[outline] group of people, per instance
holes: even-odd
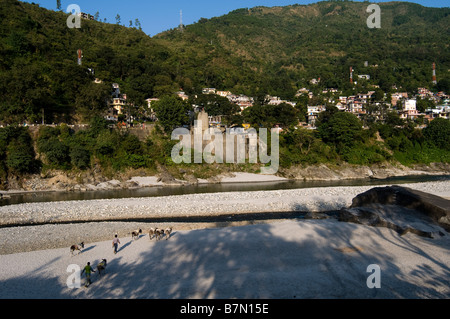
[[[87,287],[92,283],[91,278],[91,274],[95,272],[95,270],[91,267],[90,262],[87,262],[87,264],[83,269],[81,273],[81,275],[85,274],[86,278],[85,288],[86,287]],[[118,251],[118,246],[120,243],[120,239],[119,239],[117,234],[116,234],[112,242],[112,247],[115,255]]]

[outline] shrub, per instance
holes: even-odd
[[[8,147],[7,153],[6,164],[9,170],[18,175],[30,173],[34,173],[38,167],[37,162],[34,157],[34,152],[30,152],[28,148],[23,145],[17,144],[19,145],[11,144]]]
[[[441,118],[439,118],[432,121],[424,131],[424,135],[427,141],[439,148],[443,149],[450,150],[450,120]]]
[[[108,131],[102,131],[98,136],[96,140],[96,144],[95,149],[96,153],[100,155],[112,155],[119,144],[119,139],[116,135],[111,133]]]
[[[70,164],[69,147],[59,140],[58,138],[53,137],[43,141],[41,140],[38,147],[40,152],[45,154],[49,165],[53,167],[66,168],[71,165]]]
[[[369,165],[382,162],[386,160],[385,155],[387,154],[377,146],[373,145],[367,146],[363,144],[358,144],[353,147],[347,150],[345,154],[343,154],[343,159],[347,162],[351,164],[360,165]]]
[[[70,154],[70,156],[72,165],[80,169],[85,169],[90,167],[90,159],[91,155],[89,151],[83,147],[81,146],[75,146],[71,149]]]
[[[128,134],[122,139],[121,146],[125,152],[129,154],[133,154],[142,155],[143,151],[143,146],[141,142],[136,135]]]

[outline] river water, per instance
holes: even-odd
[[[144,188],[77,192],[46,192],[15,194],[9,198],[0,200],[0,206],[37,202],[45,202],[102,199],[125,198],[148,197],[178,195],[201,193],[230,192],[294,189],[320,187],[351,186],[370,186],[400,184],[450,180],[450,175],[438,176],[424,176],[414,176],[394,177],[380,180],[374,179],[347,180],[335,181],[293,181],[250,183],[203,184],[199,185],[181,186],[148,187]]]

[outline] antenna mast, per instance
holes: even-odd
[[[179,27],[180,31],[182,31],[183,33],[184,28],[183,23],[183,19],[182,10],[180,10],[180,23]]]
[[[432,83],[436,85],[437,84],[436,71],[436,65],[434,62],[432,65]]]
[[[82,56],[83,58],[82,54],[82,50],[80,48],[78,51],[77,49],[78,59],[78,65],[81,66],[82,64]]]

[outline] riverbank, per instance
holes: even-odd
[[[319,213],[349,207],[354,197],[372,188],[372,186],[329,187],[271,191],[199,194],[143,198],[37,203],[32,203],[0,207],[0,218],[4,227],[0,227],[0,267],[9,271],[0,272],[0,298],[64,299],[141,298],[159,299],[256,298],[278,299],[329,298],[449,298],[450,237],[446,234],[432,238],[425,238],[412,233],[400,234],[392,229],[338,221],[329,215]],[[88,288],[69,288],[66,281],[73,272],[67,271],[69,265],[83,268],[88,261],[95,267],[101,259],[107,259],[108,265],[103,277],[93,276],[93,284]],[[233,217],[248,213],[275,212],[281,213],[294,211],[309,213],[308,219],[294,218],[287,220],[251,220],[233,221]],[[403,186],[450,199],[450,181],[407,184]],[[148,234],[149,227],[174,227],[169,240],[150,240]],[[380,268],[381,288],[370,289],[367,284],[368,268],[371,264]],[[210,217],[210,222],[178,222],[176,218]],[[115,233],[121,240],[118,254],[114,255],[110,243]],[[69,250],[69,246],[85,242],[84,250],[73,257]],[[131,239],[131,232],[137,229],[144,230],[137,241]],[[230,220],[214,221],[215,217],[228,214]],[[22,223],[22,227],[5,227],[9,222]]]
[[[450,175],[450,164],[444,163],[433,163],[429,165],[418,165],[411,167],[407,167],[400,164],[386,163],[369,166],[359,166],[344,163],[340,165],[329,165],[297,166],[286,169],[282,169],[275,175],[264,175],[255,173],[230,171],[229,167],[221,169],[216,168],[213,175],[207,178],[195,177],[195,167],[191,172],[183,169],[159,167],[157,173],[144,170],[130,170],[118,174],[113,178],[107,178],[100,172],[96,170],[81,172],[48,171],[42,175],[34,175],[19,181],[18,180],[10,181],[8,190],[0,191],[0,195],[9,196],[18,194],[50,192],[82,192],[112,190],[146,188],[153,187],[226,184],[241,183],[253,183],[299,181],[339,181],[372,179],[381,180],[393,177],[418,176],[437,176]]]
[[[227,215],[232,222],[234,217],[251,213],[272,213],[277,214],[297,212],[306,213],[315,213],[337,211],[344,207],[349,207],[354,197],[372,188],[372,186],[358,186],[354,187],[331,187],[268,191],[217,193],[193,194],[189,195],[101,200],[30,203],[0,207],[0,236],[3,240],[0,244],[0,254],[8,254],[33,250],[68,247],[74,243],[106,240],[116,233],[129,238],[131,231],[140,228],[145,231],[152,227],[164,227],[171,226],[175,229],[187,230],[231,226],[237,226],[255,223],[266,223],[271,221],[244,221],[227,223]],[[450,181],[405,184],[403,186],[422,191],[446,198],[450,198]],[[219,216],[226,217],[219,222],[212,220]],[[196,222],[188,222],[189,218],[193,219],[198,218]],[[207,222],[209,218],[212,222]]]
[[[245,192],[217,193],[208,193],[174,196],[110,199],[83,201],[28,203],[0,207],[0,226],[17,225],[25,225],[72,222],[118,221],[152,219],[175,218],[180,217],[213,216],[229,214],[238,214],[258,212],[325,212],[339,210],[344,207],[348,207],[355,196],[372,188],[371,186],[358,186],[356,187],[334,187]],[[450,180],[445,181],[408,184],[402,186],[419,190],[443,197],[450,197]]]

